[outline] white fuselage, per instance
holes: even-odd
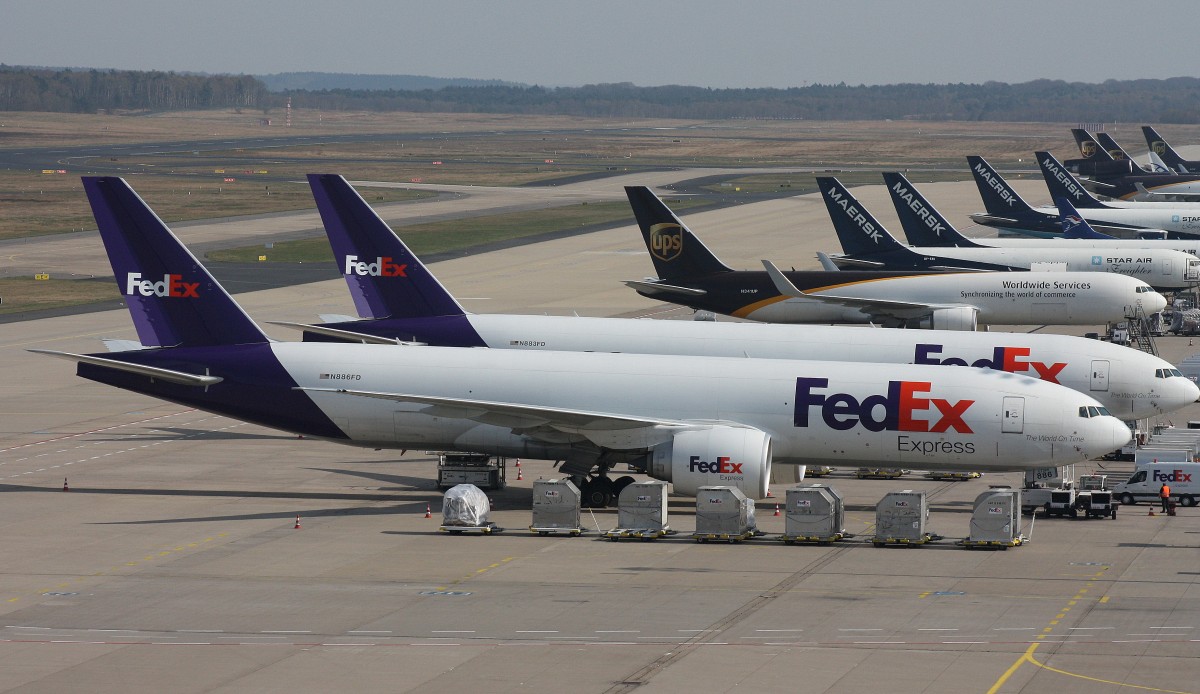
[[[613,425],[603,415],[653,420],[697,426],[730,425],[757,429],[771,436],[775,462],[795,464],[827,463],[959,469],[1023,469],[1076,462],[1119,448],[1131,437],[1128,428],[1113,416],[1080,416],[1081,408],[1100,406],[1094,399],[1067,388],[1017,374],[979,369],[947,369],[934,366],[652,355],[602,354],[322,343],[272,343],[273,353],[301,389],[337,388],[392,395],[391,400],[333,392],[308,392],[319,408],[358,445],[404,448],[424,447],[549,458],[565,456],[571,442],[608,436],[627,441],[670,440],[663,426]],[[540,419],[493,412],[480,403],[503,403],[568,414],[575,430],[554,425],[555,415]],[[464,404],[431,405],[400,401],[404,395],[450,399]],[[583,423],[594,414],[598,423]]]
[[[1119,321],[1134,313],[1136,305],[1149,314],[1166,308],[1166,299],[1139,279],[1108,273],[1014,272],[1010,273],[953,273],[893,278],[885,281],[835,285],[810,291],[819,295],[885,301],[902,301],[949,307],[972,307],[978,310],[978,323],[992,325],[1095,325]],[[742,317],[765,322],[796,323],[868,323],[871,317],[855,307],[837,305],[814,299],[781,297],[774,301],[766,301]]]
[[[1131,227],[1158,229],[1174,232],[1200,233],[1200,206],[1182,206],[1177,203],[1157,202],[1126,202],[1115,208],[1116,203],[1105,203],[1114,205],[1113,209],[1087,208],[1076,208],[1080,215],[1090,223],[1115,224]],[[1038,207],[1037,211],[1055,215],[1059,214],[1056,207]]]
[[[1097,272],[1116,273],[1140,279],[1153,287],[1167,289],[1181,288],[1200,283],[1200,261],[1183,251],[1165,247],[1147,247],[1144,242],[1120,253],[1113,249],[1100,250],[1060,243],[1056,246],[1001,246],[985,248],[933,247],[909,247],[912,251],[932,260],[952,266],[955,260],[988,263],[1024,268],[1030,268],[1039,263],[1063,264],[1063,271],[1088,273]]]
[[[666,320],[483,314],[467,316],[472,326],[489,347],[552,351],[579,351],[817,360],[911,364],[975,365],[1050,380],[1094,397],[1115,415],[1128,419],[1138,419],[1172,411],[1197,401],[1200,391],[1189,378],[1171,376],[1172,365],[1159,357],[1116,344],[1074,336],[1027,333],[873,329],[861,327]]]

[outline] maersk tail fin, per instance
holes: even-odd
[[[116,177],[83,177],[83,184],[111,263],[120,293],[125,297],[141,344],[147,347],[183,346],[190,347],[257,343],[267,342],[268,338],[203,266],[122,178]]]
[[[1004,178],[990,166],[982,156],[968,155],[967,159],[987,213],[996,217],[1016,219],[1039,216],[1037,212],[1013,190]]]
[[[963,235],[920,194],[904,175],[898,172],[883,172],[883,176],[903,230],[908,240],[913,246],[970,247],[982,247]]]
[[[820,190],[843,250],[849,256],[867,256],[883,252],[904,251],[909,250],[891,235],[840,182],[836,177],[817,177],[816,181]]]
[[[672,280],[733,271],[717,258],[676,216],[647,186],[627,186],[625,190],[659,278],[663,280]]]
[[[359,316],[365,319],[427,317],[465,314],[464,309],[346,180],[341,175],[309,174],[308,179],[340,272],[345,278]]]
[[[1069,199],[1076,208],[1095,209],[1105,209],[1109,207],[1096,198],[1079,183],[1075,178],[1054,156],[1047,152],[1040,151],[1035,154],[1053,200],[1062,197]]]
[[[1087,221],[1078,212],[1067,197],[1056,197],[1055,202],[1058,209],[1063,228],[1063,234],[1065,239],[1113,239],[1114,237],[1096,232]]]

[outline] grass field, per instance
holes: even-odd
[[[111,301],[113,309],[120,306],[121,297],[115,284],[111,279],[57,279],[39,280],[32,278],[0,278],[0,314],[9,314],[29,311]]]

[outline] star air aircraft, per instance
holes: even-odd
[[[765,495],[772,464],[797,465],[833,459],[850,466],[891,466],[963,470],[1027,469],[1081,461],[1118,448],[1130,439],[1130,430],[1092,398],[1063,386],[1008,372],[935,366],[662,355],[552,352],[271,341],[121,178],[87,177],[82,179],[121,292],[126,298],[142,349],[96,354],[38,351],[77,362],[77,374],[91,380],[249,422],[345,444],[382,448],[435,448],[588,463],[606,469],[621,461],[672,482],[679,493],[694,495],[702,484],[732,484],[756,499]],[[158,283],[191,287],[186,296],[158,289]]]

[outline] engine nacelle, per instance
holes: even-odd
[[[953,307],[955,308],[936,309],[927,317],[919,319],[913,327],[925,329],[946,330],[973,331],[977,329],[978,321],[978,310],[970,307]]]
[[[772,446],[770,436],[758,429],[722,426],[715,426],[707,429],[684,431],[674,435],[672,441],[656,446],[651,452],[647,473],[652,477],[672,482],[676,492],[695,497],[700,486],[719,485],[737,487],[748,497],[754,499],[765,499],[770,481]]]

